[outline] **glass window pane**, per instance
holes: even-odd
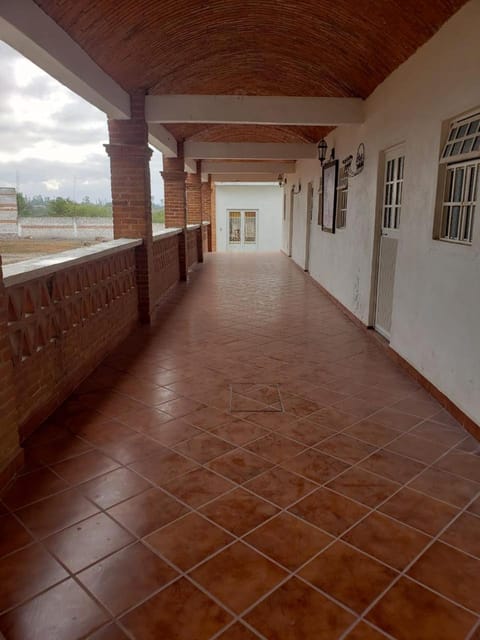
[[[445,237],[444,238],[448,236],[448,231],[450,220],[450,206],[444,207],[442,222],[441,237]]]
[[[479,124],[480,122],[480,118],[479,120],[475,120],[470,123],[468,129],[468,135],[475,134],[478,129]]]
[[[244,239],[245,243],[256,243],[256,212],[245,212],[244,217]]]
[[[229,243],[234,244],[239,244],[241,239],[241,213],[230,211],[229,214]]]
[[[465,171],[463,167],[459,167],[461,168],[456,169],[455,174],[454,186],[453,195],[452,201],[457,202],[461,202],[463,189],[464,175]]]
[[[458,239],[459,226],[460,212],[460,206],[455,206],[451,208],[451,218],[450,231],[449,235],[450,239]]]
[[[445,190],[444,201],[449,203],[452,199],[453,187],[453,181],[454,171],[450,169],[449,169],[447,173],[445,186]]]
[[[461,152],[463,153],[467,153],[471,151],[473,145],[474,139],[472,138],[467,138],[463,143]]]
[[[466,124],[461,126],[460,126],[457,131],[457,136],[456,134],[457,139],[465,136],[468,128],[468,125]]]
[[[451,156],[451,151],[453,147],[452,145],[446,145],[445,149],[444,150],[443,156],[444,158],[449,156],[450,154]]]
[[[468,206],[466,206],[464,212],[464,230],[462,238],[462,240],[466,241],[470,241],[470,233],[471,211],[472,207]]]
[[[475,151],[480,149],[480,136],[477,136],[473,145],[473,150],[475,150]]]
[[[453,156],[459,154],[461,150],[462,144],[462,142],[456,142],[453,146],[451,155]]]
[[[402,180],[403,179],[404,163],[404,158],[402,155],[398,160],[398,165],[397,176],[398,180]]]
[[[455,139],[457,131],[457,127],[452,127],[450,131],[450,132],[448,140],[451,141]]]

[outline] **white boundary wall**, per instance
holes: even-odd
[[[470,248],[432,239],[442,127],[445,121],[480,106],[480,43],[479,39],[480,1],[471,0],[441,28],[439,32],[384,81],[366,101],[366,121],[361,125],[340,126],[328,136],[329,153],[333,145],[340,160],[355,152],[359,143],[365,142],[366,160],[364,172],[349,181],[347,226],[333,235],[323,232],[316,223],[311,229],[310,274],[365,324],[373,324],[373,291],[377,196],[381,180],[382,152],[399,143],[405,142],[405,174],[401,225],[396,266],[391,337],[391,346],[475,421],[480,424],[480,206],[477,205],[473,244]],[[320,170],[319,161],[304,160],[297,163],[297,174],[288,178],[287,191],[295,180],[302,182],[302,192],[294,198],[293,260],[303,267],[305,255],[306,209],[306,185],[311,179],[318,190]],[[315,196],[313,216],[317,218],[319,200]],[[288,237],[286,227],[283,234],[284,250]]]

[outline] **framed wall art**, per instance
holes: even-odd
[[[331,233],[335,233],[335,224],[336,206],[337,190],[338,170],[339,160],[333,160],[323,165],[322,181],[323,185],[323,205],[322,230]]]

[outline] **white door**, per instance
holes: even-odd
[[[292,187],[290,191],[290,196],[289,219],[289,227],[288,250],[288,256],[291,257],[293,249],[293,235],[294,213],[294,188]]]
[[[230,250],[255,250],[257,247],[257,237],[258,233],[257,224],[257,211],[247,210],[230,210],[227,212],[228,218],[228,232],[227,245]]]
[[[403,145],[389,150],[385,155],[384,185],[382,203],[381,235],[380,240],[377,285],[377,294],[375,320],[375,329],[386,338],[390,340],[396,262],[401,215],[402,197],[405,158]]]
[[[304,270],[309,272],[310,256],[311,229],[313,222],[313,184],[311,181],[308,185],[307,196],[307,206],[306,229],[306,236],[305,257],[305,261]]]

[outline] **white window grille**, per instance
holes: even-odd
[[[318,215],[317,222],[319,226],[323,226],[323,181],[321,177],[320,177],[318,193]]]
[[[480,112],[455,121],[451,123],[448,136],[443,148],[440,161],[441,168],[440,177],[440,183],[442,190],[441,205],[438,213],[439,223],[436,237],[441,240],[468,245],[472,243],[475,211],[478,200],[480,163]]]
[[[346,224],[348,193],[348,176],[345,167],[342,166],[339,173],[339,177],[337,187],[336,210],[336,216],[335,225],[337,229],[345,228]]]

